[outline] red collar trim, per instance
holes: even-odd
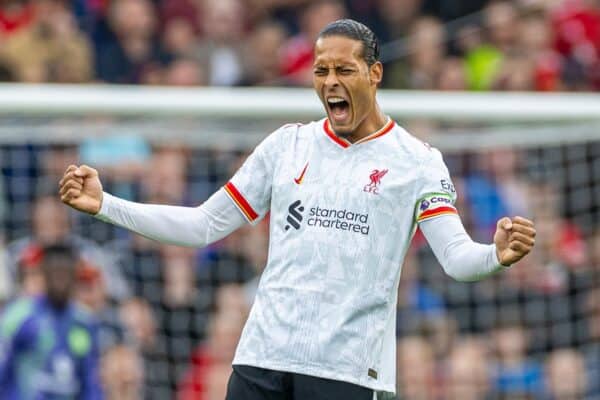
[[[332,140],[339,145],[344,148],[351,147],[352,143],[336,135],[334,131],[331,128],[330,123],[327,117],[324,122],[324,130],[327,136]],[[354,143],[354,145],[372,140],[380,137],[388,133],[392,130],[396,123],[390,118],[383,128],[377,131]]]
[[[328,136],[336,143],[342,147],[347,148],[351,146],[350,142],[344,139],[339,137],[335,134],[331,128],[330,123],[328,118],[326,118],[324,122],[324,130],[327,135]]]

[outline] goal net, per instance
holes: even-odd
[[[105,191],[135,201],[196,206],[225,183],[250,151],[271,131],[288,122],[306,122],[323,117],[321,106],[312,91],[297,89],[186,89],[92,86],[32,86],[4,85],[0,87],[0,207],[4,257],[0,269],[0,304],[21,295],[43,292],[32,258],[37,244],[68,237],[81,249],[85,262],[78,275],[77,298],[100,319],[100,341],[104,360],[121,360],[117,348],[131,350],[144,398],[166,399],[175,396],[222,396],[229,374],[232,355],[268,253],[268,224],[242,228],[227,239],[203,249],[186,249],[157,244],[58,205],[57,183],[67,165],[81,162],[99,169]],[[600,398],[600,138],[600,97],[592,95],[474,94],[382,91],[379,97],[383,110],[410,132],[442,151],[458,193],[458,210],[474,240],[490,243],[499,217],[521,215],[535,221],[538,234],[534,252],[512,269],[477,283],[462,283],[446,278],[422,236],[418,232],[405,262],[399,292],[397,326],[399,399],[516,398]]]

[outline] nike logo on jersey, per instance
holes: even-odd
[[[303,180],[308,166],[308,162],[307,162],[302,171],[299,177],[298,178],[294,178],[294,182],[299,185],[301,184]]]

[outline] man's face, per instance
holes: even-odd
[[[71,264],[74,262],[68,258],[56,257],[44,261],[43,268],[44,277],[46,282],[46,290],[49,300],[55,305],[59,307],[64,307],[68,302],[71,297],[72,290],[75,280],[75,266]]]
[[[320,37],[315,44],[315,59],[313,69],[313,79],[314,87],[325,108],[333,129],[339,136],[348,136],[354,133],[370,112],[374,109],[376,88],[381,78],[381,63],[376,63],[369,68],[362,56],[362,42],[341,36]]]

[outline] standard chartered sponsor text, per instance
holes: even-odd
[[[363,214],[350,211],[327,208],[320,208],[319,206],[310,208],[309,213],[309,217],[307,221],[308,226],[337,229],[338,230],[353,232],[368,235],[370,227],[368,224],[368,214]]]

